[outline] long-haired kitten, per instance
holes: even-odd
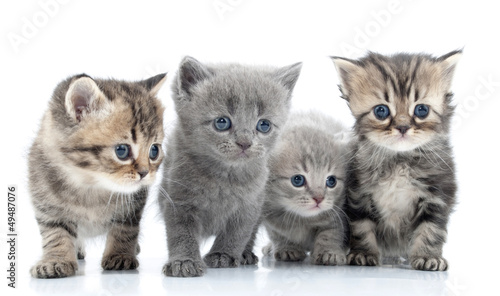
[[[84,259],[84,238],[108,233],[101,266],[107,270],[135,269],[139,265],[135,255],[139,250],[138,242],[139,224],[148,193],[148,187],[152,184],[163,157],[161,145],[163,138],[163,106],[155,96],[167,77],[163,74],[138,82],[94,79],[84,74],[68,78],[60,83],[55,90],[48,109],[42,120],[41,127],[29,153],[29,186],[36,217],[42,238],[43,258],[31,268],[31,276],[39,278],[58,278],[74,275],[78,267],[77,259]]]
[[[292,114],[275,149],[271,155],[268,165],[270,172],[265,191],[265,202],[263,208],[263,223],[271,240],[270,244],[263,249],[263,253],[268,255],[273,254],[276,260],[289,261],[300,261],[305,259],[307,253],[311,251],[311,263],[323,265],[342,265],[346,263],[346,254],[348,246],[349,228],[347,217],[344,212],[345,194],[344,185],[346,181],[345,169],[348,140],[348,131],[336,121],[318,112]]]
[[[397,54],[390,56],[372,53],[358,60],[335,57],[333,59],[340,77],[342,97],[347,101],[355,119],[356,144],[349,167],[347,189],[347,211],[352,224],[351,249],[347,259],[348,263],[358,265],[379,265],[382,257],[406,257],[414,269],[441,271],[446,270],[448,265],[441,252],[447,236],[447,224],[456,199],[455,195],[456,189],[454,163],[449,138],[450,119],[453,113],[450,88],[455,67],[462,51],[454,51],[438,58],[423,54]]]
[[[178,121],[173,134],[169,141],[165,163],[163,186],[169,197],[159,199],[166,225],[169,259],[163,270],[166,276],[187,277],[202,276],[206,267],[235,267],[241,264],[256,264],[258,259],[252,251],[254,243],[254,231],[257,226],[263,200],[262,194],[268,174],[267,159],[288,116],[291,94],[300,72],[301,63],[281,68],[248,67],[236,64],[206,65],[189,56],[182,61],[172,88]],[[213,235],[217,236],[210,251],[202,260],[199,247],[201,240]]]

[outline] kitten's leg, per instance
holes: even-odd
[[[76,231],[77,227],[75,223],[67,221],[41,221],[41,219],[37,219],[42,237],[43,249],[43,258],[35,265],[31,269],[31,276],[38,278],[60,278],[74,275],[78,267],[75,244],[76,242],[77,235]]]
[[[274,230],[268,229],[268,233],[272,243],[265,248],[267,249],[262,251],[266,251],[267,254],[273,254],[275,259],[279,261],[303,261],[307,256],[304,248],[298,244],[292,242],[287,238],[278,233]]]
[[[115,222],[107,234],[106,246],[101,263],[102,268],[105,270],[125,270],[136,269],[139,265],[136,255],[138,242],[139,228],[139,221],[131,221],[123,220],[125,221]]]
[[[351,249],[349,254],[347,257],[347,264],[365,266],[365,265],[372,266],[380,265],[380,252],[378,248],[376,234],[376,226],[375,222],[366,218],[360,220],[352,221],[351,224],[352,231],[351,240]]]
[[[346,265],[346,252],[344,246],[344,239],[345,233],[343,229],[328,229],[322,231],[317,234],[315,239],[314,246],[313,250],[311,254],[311,259],[314,264],[321,265]]]
[[[243,265],[254,265],[258,263],[259,259],[254,253],[253,250],[255,243],[256,235],[258,231],[260,226],[260,222],[256,224],[256,225],[249,240],[241,257],[241,262],[239,262]]]
[[[215,268],[219,268],[236,267],[240,265],[241,257],[244,251],[247,252],[253,252],[245,247],[253,249],[253,243],[252,246],[247,245],[248,239],[251,236],[258,218],[252,217],[252,215],[248,213],[247,215],[242,215],[228,219],[225,229],[218,234],[212,247],[209,253],[203,258],[208,267]]]
[[[197,277],[203,275],[206,267],[201,258],[198,239],[200,231],[200,226],[196,220],[191,216],[187,215],[183,215],[181,211],[172,211],[168,206],[165,212],[165,218],[167,234],[167,242],[169,254],[169,261],[163,266],[163,272],[166,276],[181,277]]]
[[[447,210],[437,205],[433,205],[423,210],[418,220],[420,224],[414,230],[410,244],[409,257],[411,266],[415,269],[430,271],[442,271],[446,270],[448,266],[447,262],[442,256],[442,249],[447,237],[446,225],[447,223],[447,216],[442,217]]]

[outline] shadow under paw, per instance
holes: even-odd
[[[136,269],[139,265],[139,263],[137,259],[134,255],[126,254],[114,254],[107,256],[102,259],[101,265],[104,270],[131,270]]]
[[[443,271],[447,270],[448,266],[447,261],[443,258],[439,256],[415,256],[410,259],[410,260],[412,268],[413,268],[417,270],[430,271]]]
[[[347,257],[347,264],[353,265],[364,266],[378,266],[380,261],[378,255],[372,253],[358,252],[354,251],[356,252],[351,252]]]
[[[259,258],[253,252],[249,251],[244,251],[242,255],[241,262],[239,262],[243,265],[255,265],[259,262]]]
[[[300,250],[290,249],[291,250],[285,249],[281,250],[277,250],[274,254],[275,259],[281,261],[302,261],[306,258],[306,254],[304,251]]]
[[[213,252],[215,253],[210,253],[205,256],[204,259],[205,264],[210,268],[231,268],[238,267],[240,263],[239,260],[225,253]]]
[[[176,277],[196,277],[203,276],[205,269],[203,262],[199,261],[187,260],[175,260],[164,265],[162,272],[163,272],[165,276]]]
[[[31,268],[31,275],[36,278],[61,278],[75,275],[76,270],[78,270],[78,265],[76,261],[64,261],[52,260],[43,260],[39,261],[36,265]]]

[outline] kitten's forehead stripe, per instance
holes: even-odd
[[[133,128],[131,129],[132,141],[135,143],[137,143],[137,139],[136,132],[135,128]]]

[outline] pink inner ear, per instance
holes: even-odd
[[[80,122],[82,117],[83,111],[88,109],[88,100],[82,96],[77,96],[73,97],[73,102],[75,113],[76,118],[78,122]]]

